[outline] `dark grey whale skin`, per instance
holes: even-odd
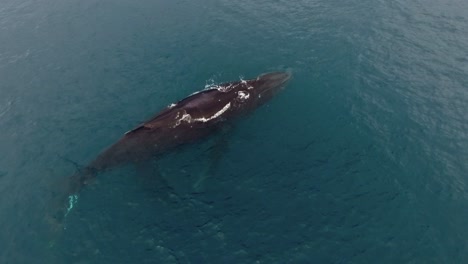
[[[69,178],[67,196],[76,194],[93,178],[99,173],[127,163],[138,163],[167,152],[181,145],[193,142],[203,138],[211,134],[225,122],[253,111],[258,107],[266,102],[283,89],[292,75],[286,72],[273,72],[260,75],[254,79],[224,83],[207,90],[200,91],[189,96],[176,103],[169,106],[144,123],[129,131],[115,143],[105,150],[84,169]]]

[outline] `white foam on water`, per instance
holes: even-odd
[[[68,196],[69,203],[67,209],[66,214],[65,212],[65,216],[67,216],[71,210],[72,210],[74,206],[78,201],[79,196],[76,194]]]
[[[233,84],[229,84],[228,86],[218,86],[214,89],[216,89],[221,92],[227,92],[231,90],[234,86]]]
[[[213,78],[212,78],[208,80],[207,79],[204,90],[207,90],[212,89],[218,87],[218,86],[215,82]]]

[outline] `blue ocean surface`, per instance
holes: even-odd
[[[443,1],[425,0],[404,1],[268,0],[251,1],[205,0],[112,0],[0,0],[0,263],[347,263],[468,263],[468,0]],[[231,124],[226,143],[217,154],[218,165],[212,174],[205,174],[213,158],[210,152],[217,139],[211,137],[151,161],[149,166],[128,165],[100,174],[95,181],[80,192],[79,200],[65,218],[57,220],[51,213],[55,207],[54,197],[62,192],[60,183],[88,164],[104,149],[119,139],[123,134],[165,107],[210,84],[253,78],[265,72],[292,71],[293,78],[281,93],[251,114]],[[162,178],[168,186],[159,185]]]

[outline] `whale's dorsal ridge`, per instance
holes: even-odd
[[[146,126],[145,124],[142,124],[138,126],[133,129],[126,132],[125,131],[125,135],[131,134],[138,131],[143,130],[151,130],[151,127]]]

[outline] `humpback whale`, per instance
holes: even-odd
[[[263,74],[253,79],[223,83],[195,93],[167,107],[150,119],[124,134],[118,141],[99,154],[96,159],[82,170],[71,177],[68,182],[67,196],[69,201],[68,212],[76,201],[78,192],[99,173],[127,163],[137,163],[162,154],[181,145],[193,142],[206,137],[222,126],[226,122],[253,111],[258,107],[266,102],[284,88],[291,76],[289,72],[272,72]]]

